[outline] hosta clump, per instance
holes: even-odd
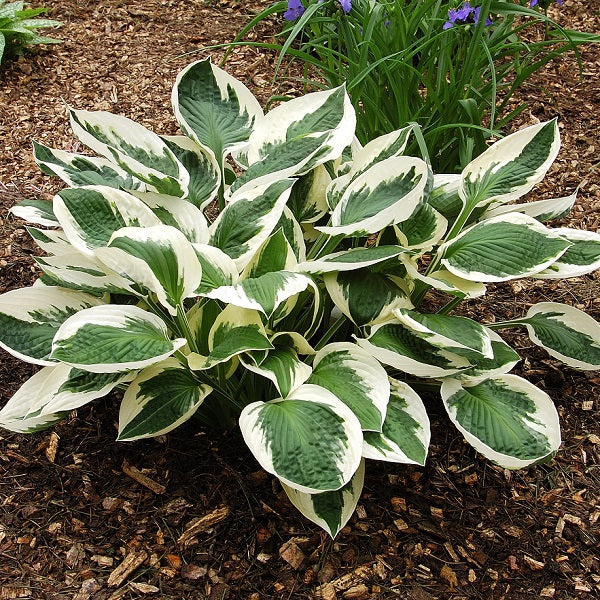
[[[548,227],[543,222],[569,212],[575,196],[518,204],[513,203],[541,180],[560,149],[556,121],[534,125],[499,141],[457,175],[433,175],[425,159],[402,155],[414,132],[411,126],[375,139],[362,148],[354,137],[355,114],[343,87],[295,98],[265,115],[247,87],[205,60],[189,66],[178,76],[171,101],[184,136],[159,136],[121,116],[69,109],[75,136],[101,158],[79,155],[35,144],[35,157],[43,172],[60,176],[70,187],[58,193],[52,203],[28,200],[11,210],[34,225],[27,229],[46,255],[36,259],[43,274],[34,286],[0,295],[0,342],[11,354],[42,367],[0,411],[0,425],[18,432],[34,432],[50,426],[70,411],[115,389],[123,389],[118,439],[131,440],[167,433],[196,413],[207,422],[238,420],[245,441],[261,466],[278,477],[294,505],[334,536],[351,516],[361,491],[365,458],[424,465],[430,436],[428,416],[413,383],[421,380],[438,387],[450,419],[477,450],[500,465],[516,469],[550,457],[560,446],[558,415],[548,395],[510,372],[520,358],[495,331],[508,327],[522,327],[534,342],[574,369],[597,369],[600,365],[600,324],[577,309],[550,301],[533,305],[524,316],[511,321],[482,324],[450,312],[462,300],[483,296],[486,284],[525,277],[552,278],[584,275],[600,265],[600,235],[583,231]],[[448,296],[448,303],[435,314],[424,300],[429,289]]]

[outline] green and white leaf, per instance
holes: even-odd
[[[459,372],[470,365],[468,360],[450,351],[434,345],[416,335],[411,329],[400,323],[388,323],[374,325],[367,339],[357,338],[357,343],[379,361],[396,369],[419,377],[430,378],[436,378],[445,377]]]
[[[141,371],[127,389],[120,405],[118,441],[129,441],[162,435],[173,430],[192,416],[212,390],[210,386],[198,382],[190,371],[172,357]]]
[[[270,317],[281,304],[288,299],[303,291],[308,287],[314,285],[311,279],[302,273],[281,271],[268,273],[256,278],[242,280],[234,285],[217,288],[205,294],[206,297],[215,299],[244,308],[257,310]]]
[[[96,248],[106,246],[114,232],[124,227],[149,227],[160,224],[160,220],[147,205],[131,194],[126,192],[105,186],[87,186],[89,187],[69,188],[60,191],[54,198],[53,207],[57,218],[67,238],[74,248],[90,256]]]
[[[259,463],[266,471],[275,475],[285,484],[301,492],[310,493],[338,490],[348,483],[360,465],[363,437],[360,423],[352,411],[331,392],[317,385],[306,384],[294,390],[287,398],[265,402],[259,401],[246,406],[240,415],[239,424],[245,441]]]
[[[364,483],[365,461],[363,460],[356,472],[348,483],[338,490],[313,494],[298,491],[282,482],[282,486],[291,503],[308,519],[326,531],[333,539],[347,523],[354,512],[358,503]]]
[[[84,144],[99,154],[114,162],[122,169],[151,186],[160,193],[178,196],[185,196],[188,190],[189,174],[163,140],[156,134],[128,118],[103,111],[86,111],[69,108],[71,126],[76,137]]]
[[[396,277],[389,277],[382,273],[375,273],[367,269],[359,269],[354,271],[328,273],[322,278],[330,297],[339,310],[358,326],[371,325],[393,319],[393,309],[400,308],[413,308],[404,280]]]
[[[175,227],[181,231],[190,242],[195,243],[206,244],[209,238],[208,223],[202,211],[186,199],[183,199],[172,196],[148,192],[146,193],[134,193],[134,195],[147,205],[158,218],[162,224]]]
[[[577,191],[568,196],[531,202],[525,202],[518,204],[511,203],[490,208],[483,215],[482,220],[510,212],[521,212],[543,222],[561,218],[567,215],[573,207],[576,201]]]
[[[188,195],[184,198],[202,211],[216,198],[221,181],[221,175],[219,165],[211,149],[185,136],[162,136],[162,138],[189,174]]]
[[[241,360],[247,370],[256,373],[272,381],[282,398],[285,398],[292,392],[307,381],[312,372],[312,368],[308,365],[300,360],[295,350],[291,348],[276,348],[269,351],[265,359],[256,362],[252,357],[246,358],[242,357]]]
[[[328,206],[326,200],[326,190],[331,181],[331,177],[323,165],[321,164],[316,167],[298,179],[293,188],[287,205],[299,223],[316,222],[328,212]]]
[[[408,250],[418,250],[420,255],[430,251],[442,238],[446,232],[448,227],[448,222],[445,217],[426,202],[421,202],[411,216],[400,224],[394,226],[399,243]]]
[[[202,269],[193,246],[179,230],[166,224],[149,227],[124,227],[113,234],[107,247],[97,249],[95,253],[99,260],[124,278],[155,293],[160,303],[173,315],[177,314],[177,308],[183,299],[194,296],[201,283]]]
[[[561,443],[559,418],[554,404],[546,393],[522,378],[512,375],[504,375],[473,384],[462,383],[455,379],[446,379],[441,388],[441,395],[449,417],[470,444],[487,458],[505,468],[514,469],[525,467],[550,456],[557,451]]]
[[[411,330],[413,334],[435,346],[453,351],[458,349],[470,351],[489,359],[493,358],[491,339],[486,329],[474,320],[465,317],[440,314],[424,314],[414,311],[403,309],[396,309],[393,314],[402,324]]]
[[[246,266],[239,279],[248,279],[260,277],[268,273],[280,271],[295,271],[298,264],[294,253],[286,237],[282,228],[278,228],[274,233],[269,236],[257,250],[251,260]]]
[[[386,413],[390,390],[386,372],[379,362],[366,351],[355,344],[348,342],[335,342],[327,345],[317,352],[313,364],[313,371],[307,383],[318,385],[328,390],[341,400],[352,410],[359,420],[363,431],[375,431],[380,432]]]
[[[385,227],[408,219],[423,199],[429,176],[427,164],[420,159],[411,157],[392,157],[376,164],[349,184],[332,213],[330,226],[315,227],[319,231],[333,235],[360,235],[376,233]]]
[[[193,244],[196,255],[202,269],[202,274],[200,286],[196,290],[195,294],[202,295],[207,293],[214,289],[224,286],[232,285],[238,281],[238,272],[234,261],[226,254],[218,248],[207,244]]]
[[[431,206],[445,217],[448,221],[453,222],[460,212],[462,208],[463,204],[458,192],[460,186],[461,178],[461,174],[434,174],[433,179],[433,188],[427,200]]]
[[[62,230],[54,229],[40,229],[33,227],[26,226],[25,228],[41,250],[50,255],[54,255],[69,254],[73,252],[73,248],[67,239]]]
[[[462,278],[445,269],[439,269],[427,275],[419,273],[414,262],[409,255],[404,255],[399,258],[406,268],[407,273],[412,279],[420,281],[438,290],[463,298],[471,299],[483,296],[486,292],[486,287],[483,283],[471,281]]]
[[[188,364],[191,370],[205,370],[217,364],[223,363],[244,352],[271,350],[273,347],[268,338],[259,313],[254,310],[243,309],[231,304],[221,311],[214,321],[208,335],[208,347],[209,353],[206,357],[195,353],[188,354]]]
[[[468,280],[483,282],[498,282],[530,276],[544,270],[562,256],[572,244],[554,230],[549,229],[533,218],[520,213],[509,213],[475,224],[450,241],[441,245],[438,252],[443,256],[442,263],[451,273]]]
[[[560,139],[557,119],[532,125],[507,136],[494,144],[465,167],[461,175],[460,196],[467,205],[475,207],[483,207],[492,204],[502,204],[516,200],[531,190],[544,176],[557,156],[560,146]]]
[[[234,194],[231,198],[229,203],[210,227],[210,244],[221,249],[233,259],[239,272],[243,270],[259,247],[270,235],[281,218],[285,206],[295,180],[285,179],[256,187],[243,193]]]
[[[51,202],[44,200],[24,200],[9,209],[10,213],[28,222],[47,227],[56,227],[60,225],[53,211],[53,207]]]
[[[34,141],[33,145],[35,161],[44,173],[57,176],[72,187],[95,185],[103,185],[119,189],[144,191],[147,187],[144,183],[109,160],[102,158],[81,155],[57,149],[53,149]]]
[[[275,227],[274,230],[281,228],[294,253],[297,262],[300,263],[306,261],[306,247],[303,230],[301,226],[295,218],[290,209],[286,205],[279,221]]]
[[[368,432],[364,433],[363,457],[374,459],[400,463],[424,465],[428,451],[431,435],[429,419],[423,402],[417,393],[405,383],[394,379],[390,379],[391,389],[386,416],[381,433],[375,432]]]
[[[102,305],[82,310],[67,319],[58,329],[54,337],[50,358],[93,373],[113,373],[136,369],[140,369],[163,360],[187,343],[185,339],[170,339],[168,330],[164,322],[159,317],[136,306],[128,305]]]
[[[534,278],[548,279],[578,277],[593,272],[600,267],[600,234],[590,231],[567,228],[555,228],[553,231],[572,244],[560,258],[543,271],[535,274]]]
[[[388,245],[384,246],[375,246],[364,248],[357,248],[341,251],[324,256],[316,260],[312,260],[301,263],[297,267],[299,271],[310,273],[327,273],[341,271],[351,271],[365,268],[401,255],[407,252],[406,248],[399,246]]]
[[[591,370],[600,369],[600,324],[593,318],[582,311],[564,304],[551,302],[544,302],[533,305],[528,311],[526,317],[522,321],[526,326],[531,341],[543,348],[553,357],[574,368],[585,370]]]
[[[56,361],[50,358],[53,337],[61,325],[70,317],[80,311],[102,303],[97,297],[81,292],[68,290],[60,287],[36,286],[12,290],[0,295],[0,346],[14,356],[26,362],[41,365],[53,365]]]
[[[212,64],[208,58],[191,64],[178,73],[172,94],[172,104],[175,115],[183,132],[194,141],[211,149],[220,165],[226,154],[238,150],[245,145],[255,125],[262,119],[263,113],[259,103],[246,86],[220,68]]]

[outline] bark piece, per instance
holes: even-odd
[[[138,552],[132,552],[126,556],[122,562],[115,568],[109,577],[107,583],[109,587],[117,587],[123,583],[129,575],[141,566],[148,557],[147,551],[142,550]]]
[[[166,487],[158,483],[142,473],[135,467],[124,461],[122,469],[124,473],[136,481],[156,494],[162,494],[166,492]]]
[[[178,539],[178,544],[184,545],[190,542],[196,535],[209,529],[218,523],[226,519],[230,513],[230,509],[226,506],[222,506],[205,515],[197,520],[193,521]]]

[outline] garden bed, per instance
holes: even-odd
[[[258,467],[237,432],[218,434],[188,423],[167,436],[130,443],[115,443],[118,401],[108,398],[77,410],[52,430],[31,436],[0,432],[0,598],[91,599],[154,597],[168,599],[365,598],[421,600],[470,598],[503,599],[596,597],[600,592],[600,562],[596,554],[600,538],[600,444],[598,374],[565,368],[519,335],[510,340],[523,359],[516,371],[546,391],[556,403],[561,419],[563,446],[550,463],[518,472],[507,472],[478,456],[449,423],[439,400],[429,400],[433,440],[426,468],[373,462],[357,512],[334,542],[292,508],[278,484]],[[231,40],[262,3],[164,1],[94,3],[57,0],[49,15],[66,23],[56,34],[65,44],[38,50],[0,69],[0,293],[31,284],[37,275],[31,255],[37,251],[19,220],[7,214],[8,208],[23,198],[52,198],[61,183],[40,173],[32,158],[31,139],[56,148],[75,149],[63,103],[77,108],[121,113],[159,133],[173,134],[178,130],[169,102],[175,74],[188,63],[211,54],[216,63],[224,52],[198,49]],[[577,207],[561,226],[600,230],[600,175],[597,168],[600,129],[599,48],[582,49],[583,79],[572,55],[557,60],[522,88],[521,96],[529,102],[522,125],[558,116],[564,145],[546,180],[533,192],[541,198],[568,195],[580,184]],[[598,273],[562,282],[520,280],[497,286],[487,300],[465,308],[488,320],[521,316],[534,301],[563,301],[600,318],[600,290]],[[248,48],[236,50],[225,67],[264,102],[276,89],[272,81],[274,57]],[[600,3],[565,0],[563,10],[553,12],[564,27],[600,32]],[[3,352],[0,366],[1,404],[5,403],[35,369]],[[279,82],[278,93],[294,93],[295,82]],[[266,36],[277,30],[265,22],[262,33]]]

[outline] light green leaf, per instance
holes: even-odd
[[[373,432],[366,432],[364,436],[363,457],[392,462],[425,465],[431,435],[430,424],[424,404],[418,394],[404,382],[390,379],[391,389],[386,416],[381,433]]]
[[[175,359],[171,358],[149,367],[140,372],[127,389],[120,406],[118,441],[129,441],[162,435],[171,431],[190,418],[196,411],[213,388],[197,381],[192,373]]]
[[[186,344],[186,339],[171,340],[166,326],[160,318],[135,306],[127,305],[103,305],[82,310],[69,318],[61,325],[54,337],[50,358],[93,373],[112,373],[142,368],[161,361]]]
[[[348,483],[338,490],[313,494],[298,491],[282,482],[282,486],[291,503],[308,519],[326,531],[334,539],[351,517],[358,503],[363,488],[365,467],[362,460],[356,472]]]
[[[386,372],[379,362],[366,351],[351,342],[337,342],[326,345],[316,354],[313,364],[313,372],[307,383],[315,384],[327,389],[334,394],[352,410],[359,420],[363,431],[381,431],[382,424],[385,417],[390,390]]]
[[[364,248],[357,248],[341,251],[324,256],[316,260],[307,261],[299,264],[297,268],[300,271],[308,273],[325,273],[339,271],[351,271],[361,269],[387,260],[401,255],[408,251],[400,246],[385,246],[375,246]]]
[[[72,129],[76,137],[84,144],[99,154],[114,162],[122,169],[151,186],[158,192],[176,196],[186,196],[189,182],[189,174],[163,140],[156,134],[128,118],[103,111],[90,111],[69,109]]]
[[[470,444],[487,458],[503,467],[513,469],[525,467],[552,455],[560,445],[560,426],[557,412],[549,396],[534,385],[519,377],[512,375],[504,375],[473,384],[462,383],[454,379],[446,379],[442,385],[441,394],[449,417]]]
[[[379,361],[392,367],[419,377],[430,378],[444,377],[456,373],[469,366],[468,360],[454,353],[434,345],[420,338],[410,329],[400,323],[388,323],[374,326],[368,339],[357,338],[357,343]]]
[[[30,363],[42,365],[53,365],[56,361],[50,358],[53,337],[63,322],[79,311],[102,303],[99,299],[91,295],[58,287],[36,286],[13,290],[0,295],[0,347],[20,359]]]
[[[160,220],[154,214],[150,208],[132,194],[105,186],[90,186],[64,189],[55,196],[53,204],[55,214],[67,238],[76,250],[88,255],[93,254],[94,249],[107,245],[114,232],[124,227],[149,227],[160,224]]]
[[[502,204],[515,200],[530,191],[536,183],[540,182],[557,156],[560,146],[560,140],[557,119],[551,121],[539,123],[507,136],[494,144],[465,167],[462,173],[459,193],[462,200],[470,206],[483,207],[492,204]]]
[[[458,193],[461,179],[461,174],[434,174],[433,181],[433,188],[428,197],[427,201],[431,206],[445,217],[448,221],[453,222],[461,211],[462,207],[462,201]]]
[[[547,228],[531,217],[518,213],[508,213],[474,225],[449,242],[439,247],[443,265],[452,273],[467,280],[485,282],[498,282],[530,276],[544,270],[559,258],[571,244],[556,232]]]
[[[242,147],[248,139],[253,128],[264,115],[259,103],[246,86],[224,71],[211,63],[208,58],[191,64],[178,73],[172,95],[172,104],[175,115],[183,132],[195,141],[211,149],[220,165],[223,161],[225,155]]]
[[[493,206],[483,214],[482,219],[486,219],[510,212],[521,212],[530,216],[542,222],[548,221],[561,218],[570,212],[576,200],[577,192],[565,197],[515,204],[514,203],[496,206]]]
[[[557,260],[544,270],[535,274],[534,278],[548,279],[578,277],[593,272],[600,267],[600,234],[591,231],[579,230],[567,228],[555,228],[553,231],[572,244]]]
[[[301,492],[310,493],[338,490],[348,483],[360,465],[363,436],[359,421],[352,411],[328,390],[312,384],[305,384],[294,391],[288,398],[265,402],[258,401],[246,406],[239,417],[240,428],[245,441],[259,463],[266,471],[275,475],[285,484]]]
[[[525,318],[521,320],[527,327],[528,334],[532,342],[543,348],[552,356],[574,368],[585,370],[600,369],[600,324],[594,319],[582,311],[564,304],[551,302],[542,302],[534,305],[529,309]]]

